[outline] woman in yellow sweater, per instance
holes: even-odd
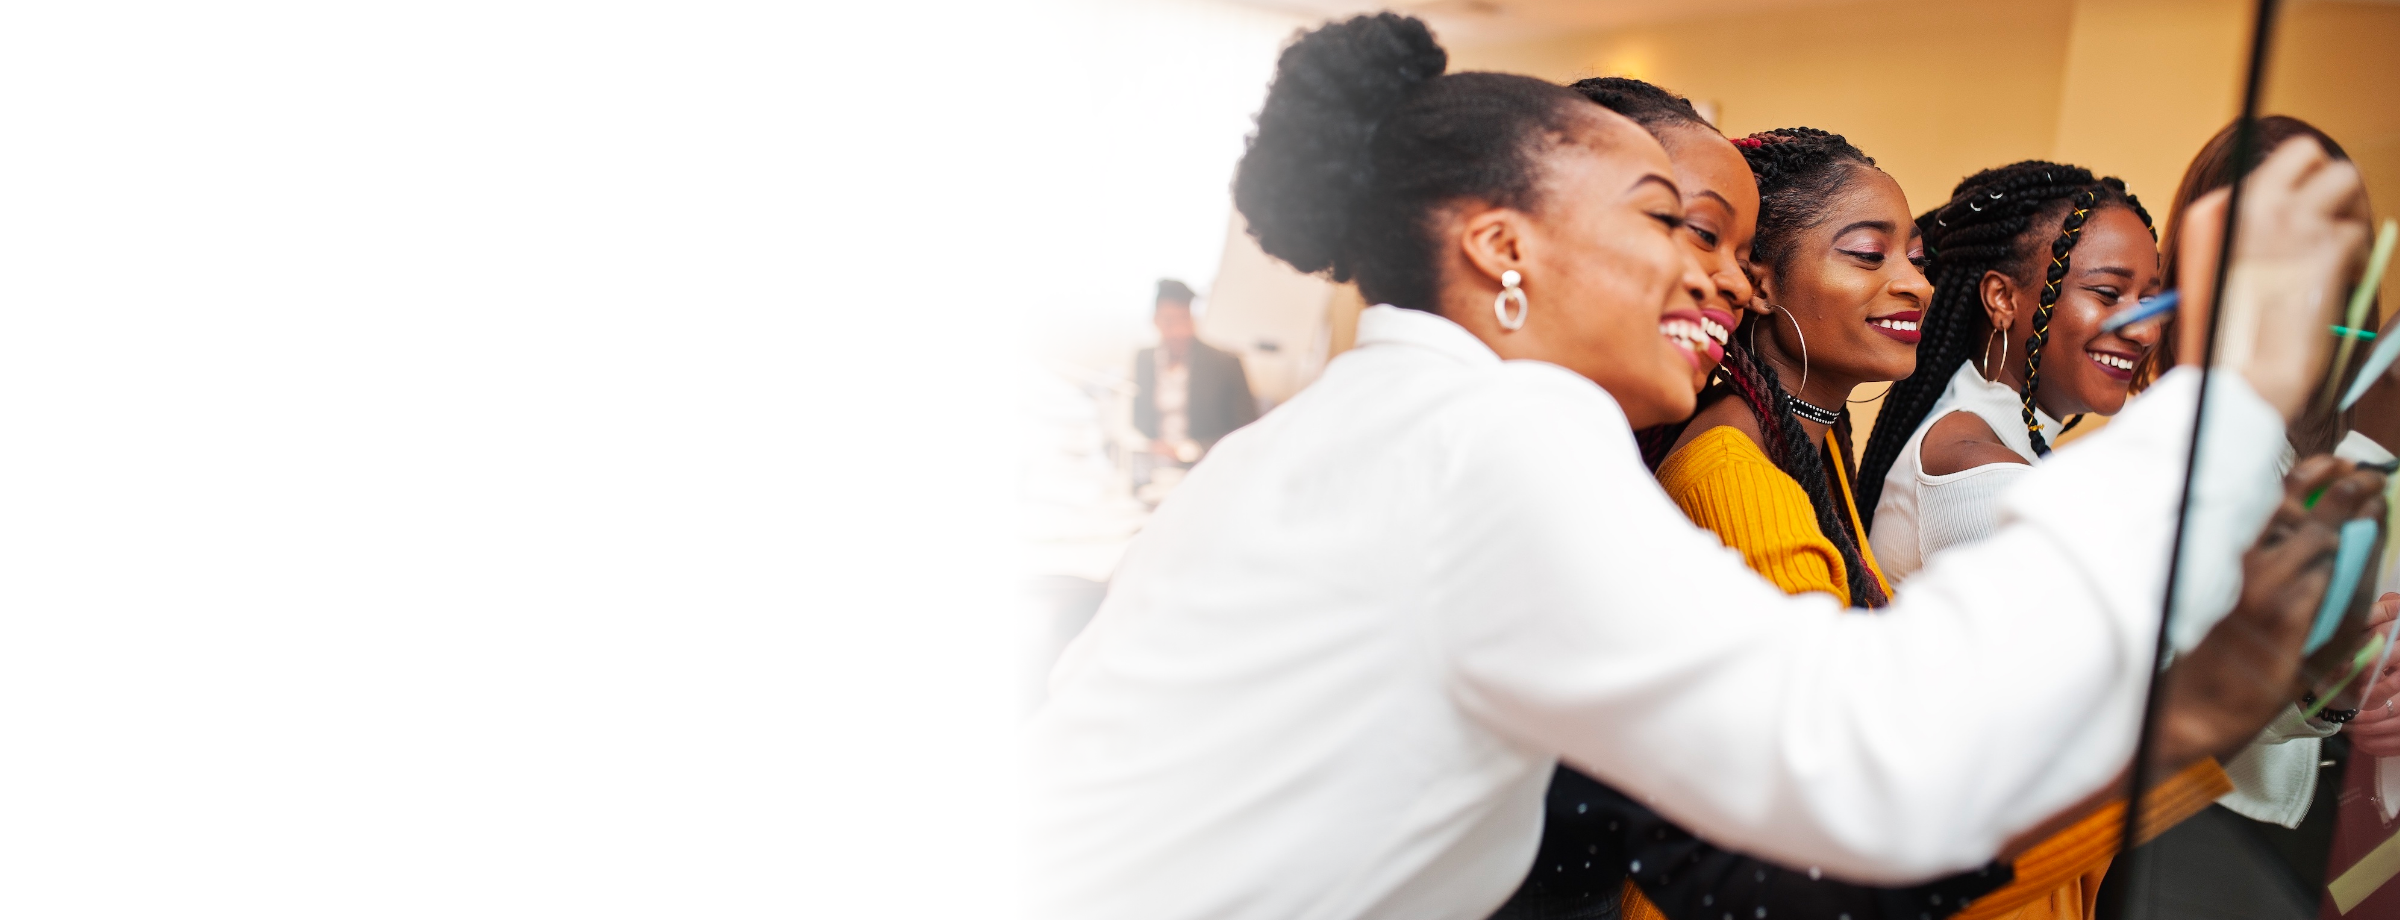
[[[1728,346],[1722,390],[1686,426],[1657,470],[1662,487],[1694,521],[1714,531],[1750,565],[1789,592],[1824,591],[1860,609],[1886,606],[1892,590],[1876,565],[1852,491],[1846,399],[1859,385],[1903,379],[1913,370],[1919,323],[1933,292],[1923,273],[1923,246],[1902,190],[1873,161],[1838,135],[1796,127],[1735,140],[1756,174],[1762,202],[1750,265],[1768,314],[1739,331]],[[2014,861],[2015,882],[1976,900],[1956,916],[1974,920],[2090,917],[2100,881],[2121,840],[2122,802],[2113,802],[2078,816],[2062,816],[2064,827],[2021,850]],[[2144,836],[2186,818],[2232,787],[2214,761],[2201,761],[2146,796]],[[1642,916],[1645,908],[1629,897],[1627,917]]]

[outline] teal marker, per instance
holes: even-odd
[[[2304,647],[2303,654],[2312,654],[2332,640],[2362,578],[2379,529],[2377,522],[2370,519],[2351,519],[2341,529],[2334,571]]]

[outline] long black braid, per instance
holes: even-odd
[[[2091,212],[2105,206],[2127,206],[2149,227],[2152,218],[2118,178],[2098,177],[2081,167],[2042,161],[2025,161],[1977,173],[1959,183],[1949,201],[1917,218],[1929,260],[1927,275],[1936,290],[1921,324],[1915,372],[1889,390],[1862,455],[1856,487],[1862,508],[1875,508],[1890,467],[1941,396],[1959,367],[1985,348],[1993,332],[1981,300],[1981,279],[1995,269],[2028,284],[2041,237],[2051,235],[2042,291],[2033,319],[2034,332],[2025,343],[2027,380],[2020,392],[2021,412],[2038,457],[2050,449],[2034,417],[2041,356],[2050,316],[2071,263],[2070,255]],[[2055,235],[2045,229],[2058,220]]]
[[[1779,469],[1799,483],[1808,495],[1821,533],[1834,544],[1841,556],[1852,606],[1868,608],[1884,607],[1890,600],[1866,563],[1859,547],[1864,535],[1854,532],[1849,504],[1833,485],[1826,445],[1812,440],[1792,411],[1792,395],[1781,387],[1777,373],[1759,354],[1754,342],[1760,320],[1746,322],[1746,335],[1730,336],[1720,373],[1726,385],[1706,402],[1729,394],[1740,398],[1758,421],[1766,453]],[[1827,201],[1852,178],[1854,169],[1874,169],[1874,161],[1840,136],[1812,128],[1796,127],[1763,132],[1735,141],[1757,178],[1762,204],[1752,248],[1753,262],[1775,271],[1784,267],[1796,235],[1825,221]]]
[[[2051,451],[2037,418],[2035,400],[2040,374],[2042,356],[2046,346],[2049,323],[2070,263],[2071,252],[2098,197],[2095,187],[2086,187],[2077,191],[2070,199],[2070,210],[2064,217],[2059,236],[2053,240],[2045,279],[2032,320],[2032,328],[2025,345],[2027,372],[2020,390],[2021,414],[2031,446],[2037,457],[2046,455]],[[2065,424],[2070,428],[2082,419],[2080,415]]]

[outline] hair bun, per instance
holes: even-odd
[[[1233,183],[1234,202],[1264,251],[1309,274],[1333,269],[1335,280],[1348,280],[1353,266],[1346,244],[1356,204],[1374,179],[1369,150],[1378,124],[1416,89],[1443,74],[1448,57],[1421,20],[1388,13],[1361,16],[1303,33],[1284,50]]]

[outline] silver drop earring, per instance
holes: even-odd
[[[1522,327],[1529,313],[1529,303],[1520,286],[1523,277],[1514,269],[1504,271],[1501,280],[1504,288],[1495,299],[1494,307],[1496,320],[1504,330],[1515,331]],[[1516,311],[1512,317],[1508,307],[1511,298],[1515,301]]]

